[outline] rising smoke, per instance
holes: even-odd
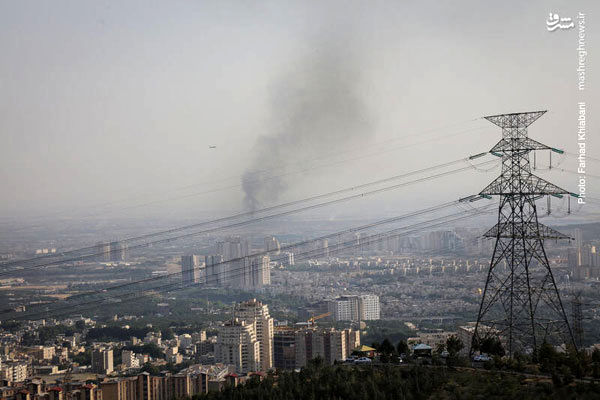
[[[371,135],[371,131],[366,108],[359,89],[361,75],[354,55],[338,46],[329,45],[317,48],[308,56],[296,63],[290,72],[274,86],[272,100],[272,124],[271,133],[259,137],[253,149],[253,160],[241,179],[245,197],[245,206],[250,210],[255,210],[268,202],[276,201],[289,187],[292,180],[297,183],[301,176],[297,174],[285,174],[310,166],[309,161],[327,154],[334,154],[337,149],[358,143],[364,143]]]

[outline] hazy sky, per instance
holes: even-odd
[[[596,68],[600,4],[596,1],[418,1],[160,1],[0,1],[0,124],[2,139],[0,149],[0,216],[103,213],[129,213],[124,207],[241,184],[243,175],[251,186],[270,174],[284,174],[253,191],[262,206],[350,186],[486,151],[500,139],[500,130],[485,121],[469,121],[482,115],[543,109],[551,110],[530,128],[530,136],[549,145],[576,152],[577,102],[583,99],[588,102],[588,155],[600,158],[596,106],[599,102]],[[367,214],[402,211],[478,193],[495,175],[474,171],[348,205]],[[226,212],[241,210],[248,205],[247,193],[237,188],[157,203],[140,208],[147,214]],[[586,92],[577,92],[576,30],[547,32],[546,20],[550,11],[574,18],[579,10],[588,14],[588,79]],[[576,190],[576,176],[558,173],[542,175],[571,190]],[[332,166],[294,173],[312,166],[354,158]],[[589,180],[587,189],[598,197],[599,180]],[[600,175],[600,163],[589,163],[587,172]],[[566,157],[562,167],[576,169],[575,161]],[[425,140],[429,142],[407,148],[393,148]],[[272,171],[257,177],[255,169]]]

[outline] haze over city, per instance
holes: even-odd
[[[0,167],[0,400],[123,400],[457,398],[600,398],[600,146],[596,116],[597,1],[461,2],[335,1],[38,1],[0,2],[0,109],[2,113]]]
[[[553,4],[545,2],[486,4],[479,2],[402,4],[391,2],[329,2],[317,6],[300,2],[220,3],[70,3],[6,2],[2,4],[2,77],[3,141],[0,174],[5,189],[1,207],[4,217],[51,215],[68,210],[79,215],[91,214],[102,204],[119,202],[98,210],[108,216],[169,214],[203,216],[206,210],[221,212],[239,210],[256,201],[266,205],[381,178],[428,165],[429,160],[449,160],[485,151],[497,141],[497,131],[486,121],[465,122],[489,114],[544,109],[551,111],[536,124],[531,136],[576,153],[575,112],[577,97],[574,41],[567,35],[547,33],[544,21]],[[352,210],[370,213],[374,204],[390,213],[433,199],[449,200],[472,194],[490,179],[486,176],[468,173],[472,185],[461,187],[442,181],[401,194],[390,192]],[[250,184],[242,180],[257,170],[290,175],[268,182]],[[296,172],[332,160],[360,157],[363,152],[378,155],[303,172]],[[436,140],[395,151],[382,151],[383,146],[418,143],[433,136]],[[575,176],[556,174],[556,182],[566,187],[576,184]],[[234,184],[242,186],[197,196],[180,197]],[[173,197],[179,198],[123,211],[124,207]],[[576,13],[578,4],[563,4],[563,14]],[[600,146],[592,136],[588,142],[590,155]],[[598,94],[591,90],[584,94],[592,103]],[[589,42],[591,60],[596,43]],[[453,137],[450,133],[476,128]],[[573,160],[564,163],[573,169]]]

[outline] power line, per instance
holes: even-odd
[[[386,239],[398,237],[407,235],[427,229],[443,225],[461,220],[485,213],[493,209],[493,205],[485,206],[447,216],[435,218],[431,220],[373,235],[369,237],[361,238],[361,242],[357,244],[355,240],[348,241],[340,244],[335,244],[327,249],[330,252],[336,252],[360,246],[368,245]],[[186,287],[181,287],[181,283],[177,282],[162,286],[145,289],[139,291],[129,292],[119,295],[108,296],[101,299],[89,301],[52,310],[47,310],[32,314],[18,316],[18,319],[23,319],[38,315],[46,315],[50,312],[59,311],[65,309],[70,309],[66,313],[68,314],[73,312],[73,308],[94,304],[86,309],[94,308],[101,305],[97,301],[104,301],[119,298],[121,303],[138,299],[139,297],[135,297],[128,299],[127,296],[135,296],[139,293],[141,297],[145,297],[149,294],[156,293],[157,289],[161,289],[164,291],[180,290]],[[218,264],[226,264],[258,256],[267,252],[264,252],[226,261]],[[323,249],[317,249],[298,254],[301,260],[303,256],[325,251]],[[162,276],[158,279],[170,277],[182,274],[178,272]],[[229,279],[239,276],[245,273],[233,274],[226,274]],[[243,271],[246,267],[231,270],[228,272]],[[432,222],[437,222],[433,224],[423,227],[419,226]],[[396,232],[408,229],[413,229],[406,232],[398,233]],[[446,218],[456,216],[455,218],[449,219]],[[157,278],[149,278],[154,281]],[[212,274],[216,276],[219,274]]]
[[[268,175],[265,177],[256,177],[248,182],[252,183],[273,180],[287,176],[299,174],[332,166],[344,164],[348,162],[361,160],[402,149],[412,147],[416,145],[428,143],[436,139],[430,139],[410,144],[378,151],[373,153],[345,159],[323,164],[273,175]],[[219,187],[204,191],[177,196],[169,197],[146,202],[121,208],[118,210],[129,210],[161,203],[168,201],[173,201],[201,196],[207,194],[215,193],[227,190],[239,188],[243,186],[240,182],[236,184]],[[457,133],[459,134],[480,129],[482,128],[472,128],[467,130]],[[445,137],[457,136],[457,134],[445,135]],[[260,172],[273,172],[270,170],[264,170]],[[95,214],[94,217],[103,214]]]
[[[121,240],[120,243],[127,243],[182,231],[198,227],[254,215],[307,202],[313,201],[397,180],[402,178],[445,167],[465,161],[465,159],[458,160],[384,179],[332,192],[268,207],[252,212],[246,212],[230,216],[162,231]],[[130,247],[130,249],[145,247],[154,244],[163,243],[178,239],[228,228],[237,227],[252,223],[322,207],[372,195],[396,189],[404,186],[461,172],[474,168],[472,165],[460,168],[398,184],[361,193],[312,205],[252,219],[224,226],[204,230],[184,235],[142,243]],[[90,254],[74,256],[73,258],[61,259],[25,267],[17,268],[0,272],[0,276],[18,272],[22,272],[52,265],[95,257],[104,254],[104,252],[98,252]],[[57,254],[10,262],[2,265],[4,267],[51,258],[67,256],[80,252],[97,249],[97,245],[86,247]],[[491,160],[476,165],[481,166],[497,162],[497,160]]]
[[[449,207],[453,205],[461,204],[460,201],[452,201],[446,203],[416,211],[402,215],[351,228],[341,231],[285,246],[280,250],[285,251],[317,241],[341,235],[369,229],[378,226],[392,223],[422,215],[429,214]],[[75,299],[81,297],[107,293],[107,292],[128,287],[142,283],[146,283],[167,278],[181,274],[181,272],[176,272],[170,274],[147,278],[133,282],[129,282],[97,290],[75,295],[69,297],[69,299]],[[241,261],[245,257],[221,262],[213,266],[225,265],[230,262]],[[254,254],[253,256],[268,255],[269,251]],[[53,302],[60,302],[58,299]]]
[[[475,118],[461,121],[434,128],[410,135],[390,139],[378,142],[367,146],[368,147],[380,146],[384,144],[406,139],[406,137],[422,137],[429,132],[433,132],[470,122],[478,121],[481,118]],[[430,142],[436,140],[437,136],[427,140],[388,149],[356,158],[352,158],[315,167],[290,173],[300,173],[310,170],[346,162],[380,155],[382,153],[388,152]],[[315,161],[358,151],[364,152],[365,146],[325,154],[311,159],[299,161],[293,164],[303,165]],[[241,179],[241,175],[236,175],[206,182],[197,183],[180,187],[172,190],[183,190],[196,187],[203,185],[217,183],[229,180],[237,179]],[[152,202],[147,202],[133,207],[139,207],[159,202],[211,193],[217,191],[239,187],[239,184],[213,190],[211,190],[181,197],[169,198]],[[112,205],[122,203],[131,199],[141,197],[141,195],[135,195],[126,199],[104,203],[91,207],[109,207]],[[459,131],[444,135],[444,138],[452,137],[476,130],[485,129],[482,127],[473,127],[475,128],[464,129]],[[256,176],[273,170],[269,169],[258,169],[249,172]],[[66,212],[72,213],[72,210],[68,209],[54,214],[57,215],[63,214]],[[280,176],[263,178],[261,179],[273,179]],[[102,214],[93,214],[84,217],[96,216]],[[26,229],[31,228],[31,226],[20,229]],[[122,209],[128,209],[132,207],[126,207]],[[44,216],[40,216],[36,218],[44,218]]]

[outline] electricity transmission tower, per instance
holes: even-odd
[[[580,348],[583,344],[583,333],[582,322],[583,318],[582,311],[581,292],[577,292],[573,294],[572,305],[572,317],[573,331],[575,342]]]
[[[490,337],[499,339],[511,357],[517,352],[533,351],[545,341],[549,343],[576,345],[544,248],[544,239],[571,239],[567,236],[538,222],[536,200],[546,196],[562,197],[571,193],[531,173],[529,153],[538,150],[563,152],[528,138],[527,127],[543,115],[546,111],[529,112],[488,116],[484,118],[502,128],[502,138],[489,152],[502,158],[502,174],[480,192],[480,196],[499,196],[498,223],[483,235],[489,238],[495,238],[495,244],[471,344],[471,354],[480,348],[483,340]]]

